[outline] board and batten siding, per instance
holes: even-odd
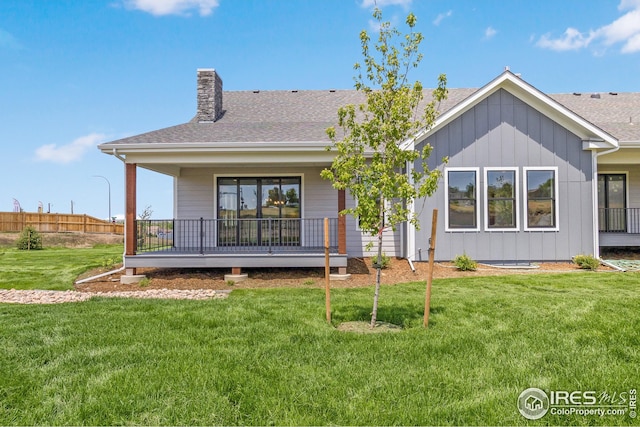
[[[452,260],[458,255],[466,254],[475,260],[497,262],[564,261],[579,253],[594,254],[594,234],[592,171],[592,152],[583,150],[581,139],[504,89],[500,89],[477,104],[445,127],[428,137],[426,141],[434,147],[429,163],[430,168],[438,168],[444,172],[449,167],[479,167],[477,187],[478,208],[480,213],[479,231],[445,231],[445,195],[444,180],[440,181],[438,189],[434,195],[426,199],[419,216],[421,224],[429,224],[433,207],[439,210],[435,258],[442,261]],[[485,229],[486,208],[484,174],[487,167],[517,168],[519,195],[516,202],[519,216],[519,228],[512,231],[491,231]],[[526,217],[525,167],[557,167],[558,192],[557,196],[558,230],[525,231]],[[429,247],[425,233],[417,233],[416,247]],[[445,165],[441,160],[446,155],[450,162]]]
[[[184,168],[176,179],[175,184],[175,202],[174,211],[177,219],[214,219],[217,214],[215,207],[216,203],[215,177],[222,176],[244,177],[249,176],[302,176],[302,218],[336,218],[338,213],[338,193],[332,187],[330,182],[322,179],[320,175],[323,167],[308,167],[304,168],[288,167],[279,167],[275,173],[273,168],[254,168],[226,167],[224,168]],[[358,228],[356,220],[348,215],[346,224],[347,232],[347,253],[349,257],[360,257],[374,255],[376,248],[368,252],[364,248],[367,243],[375,238],[362,233]],[[388,231],[383,234],[384,242],[384,252],[390,256],[401,256],[400,244],[401,240],[399,233]],[[355,203],[347,191],[346,200],[347,207],[352,207]]]

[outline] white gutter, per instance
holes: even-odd
[[[272,142],[194,142],[172,143],[126,143],[118,144],[118,148],[122,151],[168,151],[214,151],[218,152],[223,151],[288,151],[294,149],[297,151],[324,151],[331,146],[331,141],[294,141]],[[111,148],[108,143],[97,146],[100,150],[108,154]]]
[[[619,143],[617,146],[611,149],[600,152],[594,151],[592,169],[593,169],[592,186],[593,201],[592,205],[593,209],[594,227],[593,239],[594,247],[594,257],[600,260],[599,245],[599,222],[598,199],[598,158],[603,155],[609,154],[618,151],[620,148]]]
[[[125,158],[124,158],[120,155],[117,153],[117,149],[115,148],[113,148],[112,153],[112,155],[120,160],[124,163],[126,163]]]

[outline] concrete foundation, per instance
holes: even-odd
[[[125,274],[120,277],[120,280],[121,284],[137,284],[147,277],[144,275],[129,275]]]
[[[333,281],[343,281],[347,280],[351,278],[351,274],[330,274],[330,280]]]
[[[248,274],[226,274],[224,277],[225,282],[230,281],[236,282],[240,282],[248,279]]]

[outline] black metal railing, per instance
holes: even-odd
[[[201,219],[136,220],[137,253],[150,252],[212,253],[247,252],[304,252],[324,250],[324,218],[303,219],[275,218],[253,219]],[[329,218],[329,231],[330,251],[336,253],[338,246],[338,218]]]
[[[633,234],[640,234],[640,208],[599,208],[599,231],[602,232],[624,233]]]

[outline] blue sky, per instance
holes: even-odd
[[[0,192],[0,211],[12,211],[14,197],[26,211],[37,211],[40,201],[46,211],[66,213],[73,211],[106,219],[108,212],[108,182],[94,175],[105,176],[111,184],[112,215],[124,213],[124,169],[120,161],[96,150],[99,143],[186,122],[195,114],[196,68],[215,68],[224,80],[225,90],[318,89],[348,89],[353,87],[353,64],[360,60],[359,31],[371,29],[372,0],[32,0],[3,0],[0,4],[0,146],[3,150]],[[480,87],[502,72],[505,65],[544,92],[640,91],[640,0],[546,0],[526,1],[482,0],[377,0],[385,18],[400,25],[409,10],[418,16],[418,30],[424,34],[424,62],[411,77],[432,88],[439,73],[446,73],[449,87]],[[138,176],[138,211],[150,205],[155,219],[172,217],[172,179],[141,170]]]

